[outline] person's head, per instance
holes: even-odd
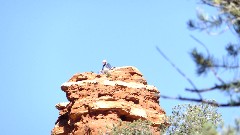
[[[105,60],[103,60],[102,63],[104,65],[108,62]]]

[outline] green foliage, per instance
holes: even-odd
[[[240,51],[240,46],[239,46],[236,44],[229,43],[226,47],[226,50],[229,56],[233,56],[234,57],[238,56],[238,55]]]
[[[215,127],[210,123],[205,123],[207,124],[203,124],[203,127],[202,132],[197,134],[198,133],[194,133],[197,135],[218,135],[218,133]]]
[[[167,119],[165,119],[165,122],[160,125],[159,128],[161,134],[164,134],[167,130],[169,128],[169,124]]]
[[[108,78],[112,75],[108,72],[106,73],[105,73],[107,78]]]
[[[209,68],[213,66],[213,58],[208,57],[210,56],[207,57],[202,54],[201,53],[196,50],[198,49],[193,49],[191,53],[191,55],[193,59],[195,62],[196,64],[197,62],[197,74],[200,75],[204,73],[206,73],[206,72]]]
[[[222,123],[221,115],[217,112],[217,107],[208,104],[202,103],[203,104],[198,104],[194,105],[188,104],[175,106],[172,111],[172,115],[169,117],[169,121],[171,125],[167,131],[167,134],[174,135],[206,135],[206,134],[210,135],[215,135],[217,134],[216,129],[218,125]]]
[[[150,126],[151,128],[151,122],[144,120],[135,120],[137,121],[129,122],[122,122],[122,121],[118,123],[119,124],[113,126],[111,133],[111,135],[152,135],[152,132]]]
[[[175,106],[172,111],[172,114],[169,118],[169,119],[168,123],[170,123],[170,127],[166,126],[169,125],[166,123],[163,124],[159,127],[162,132],[161,134],[170,135],[236,135],[240,134],[240,118],[235,120],[235,126],[228,126],[224,127],[223,122],[221,116],[222,115],[217,112],[217,107],[215,106],[204,103],[200,104],[187,104]],[[120,121],[117,125],[113,125],[113,128],[111,128],[111,132],[108,133],[111,135],[152,135],[151,126],[151,122],[144,120],[135,120],[137,121],[129,122]],[[218,130],[216,129],[219,128]]]

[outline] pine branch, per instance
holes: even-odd
[[[201,99],[192,98],[182,97],[178,96],[180,97],[171,97],[163,95],[159,96],[166,99],[172,99],[176,100],[189,101],[196,102],[201,103],[199,102],[205,103],[212,104],[210,105],[215,105],[219,107],[238,107],[240,106],[240,102],[228,103],[219,103],[205,100]]]
[[[186,88],[185,90],[187,91],[200,93],[207,92],[215,90],[220,90],[218,89],[223,90],[228,90],[229,92],[230,89],[239,88],[240,84],[240,81],[234,81],[236,82],[227,83],[220,85],[216,85],[212,87],[204,89],[198,90],[200,89],[190,89]]]
[[[213,87],[199,90],[193,89],[189,89],[187,88],[184,90],[192,92],[196,92],[200,93],[207,92],[219,89],[221,87],[217,86],[215,86]]]
[[[212,67],[220,68],[233,69],[240,68],[240,66],[238,65],[231,66],[225,65],[215,65]]]
[[[208,57],[210,57],[210,53],[208,49],[205,44],[192,35],[189,36],[197,42],[204,47],[208,55]],[[225,83],[221,77],[219,77],[219,76],[216,71],[215,71],[213,67],[210,67],[211,70],[214,75],[217,79],[218,80],[222,83],[224,84]]]
[[[157,47],[159,46],[156,46],[157,51],[161,54],[163,58],[169,62],[172,66],[173,67],[177,70],[177,72],[181,75],[192,85],[194,89],[197,89],[196,85],[192,82],[192,80],[183,73],[170,59]],[[197,92],[198,95],[201,100],[202,98],[201,94]]]

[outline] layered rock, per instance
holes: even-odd
[[[79,135],[90,134],[95,135],[108,133],[112,126],[120,121],[131,122],[140,119],[152,121],[152,130],[153,134],[159,134],[159,125],[163,123],[166,117],[165,112],[159,105],[159,92],[155,86],[147,85],[147,81],[143,77],[140,71],[134,67],[129,66],[127,67],[119,67],[112,70],[105,74],[97,74],[90,72],[80,73],[76,74],[67,82],[62,84],[61,89],[65,92],[69,102],[61,103],[57,104],[56,107],[59,111],[59,117],[54,128],[52,130],[52,134],[57,135]]]

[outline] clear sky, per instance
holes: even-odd
[[[186,73],[200,88],[209,87],[214,81],[212,76],[200,77],[199,79],[195,73],[195,66],[188,54],[193,47],[197,47],[203,51],[205,50],[188,35],[192,34],[208,45],[210,50],[219,56],[223,53],[224,48],[222,46],[230,40],[235,41],[234,37],[229,33],[215,37],[211,37],[204,33],[188,31],[186,23],[189,19],[196,18],[196,7],[202,5],[197,5],[195,0],[153,0],[149,1],[143,0],[0,0],[0,61],[1,89],[0,110],[1,120],[0,127],[2,135],[49,135],[58,116],[58,110],[54,108],[56,103],[67,101],[65,94],[60,88],[61,84],[65,82],[75,73],[80,72],[92,71],[97,72],[101,69],[101,60],[106,59],[114,66],[124,66],[128,65],[135,66],[143,73],[149,84],[155,85],[162,94],[175,96],[180,94],[191,97],[191,93],[184,92],[184,88],[191,87],[188,82],[173,69],[160,55],[154,47],[157,46],[162,49],[174,63]],[[220,110],[226,122],[231,123],[234,118],[238,116],[237,109],[225,108]],[[170,116],[172,106],[185,102],[161,99],[160,104]],[[206,96],[217,99],[227,98],[224,96],[219,96],[215,93]]]

